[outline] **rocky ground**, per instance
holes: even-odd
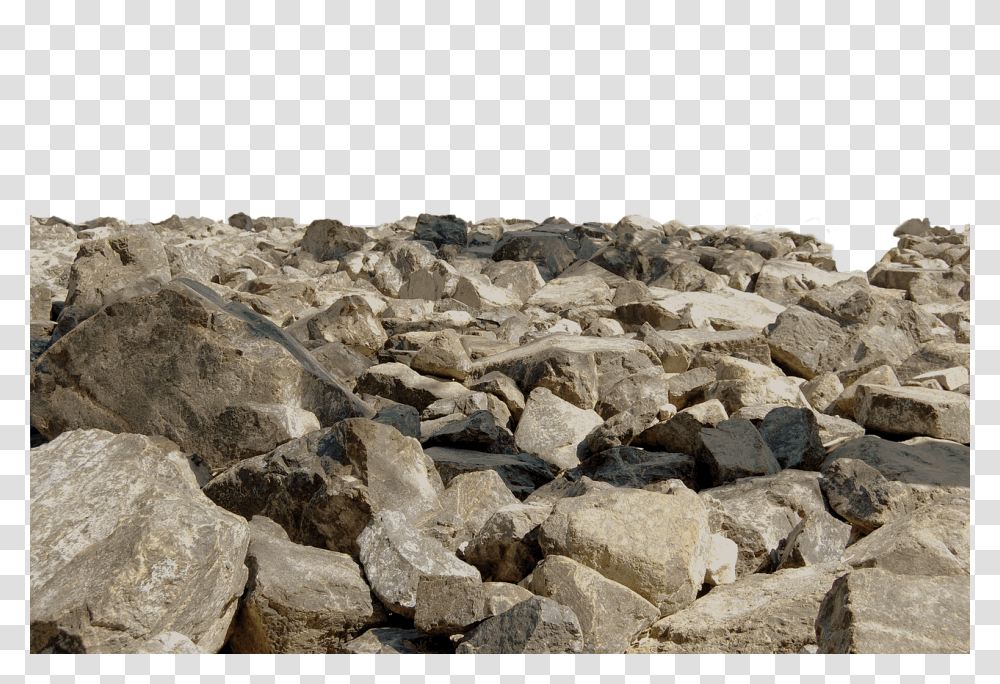
[[[198,217],[131,226],[111,217],[74,225],[55,217],[31,220],[31,652],[176,653],[922,653],[969,652],[970,527],[970,236],[913,219],[894,231],[900,242],[867,272],[837,273],[830,246],[794,232],[707,228],[628,215],[616,224],[489,219],[473,225],[453,216],[420,215],[372,228],[235,214],[224,223]]]

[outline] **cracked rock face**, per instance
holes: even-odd
[[[970,557],[971,235],[910,219],[895,231],[899,243],[868,271],[837,272],[832,246],[794,231],[699,227],[633,215],[612,223],[421,215],[367,228],[324,217],[306,224],[236,212],[224,220],[172,217],[157,223],[31,218],[31,651],[41,653],[634,653],[967,652]]]

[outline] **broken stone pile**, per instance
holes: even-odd
[[[491,218],[472,225],[454,216],[419,215],[371,228],[236,214],[223,223],[197,217],[131,225],[110,217],[76,225],[55,217],[31,220],[31,355],[30,650],[37,653],[913,653],[970,652],[970,235],[912,219],[895,229],[899,243],[868,271],[837,272],[831,247],[800,233],[683,225],[630,215],[613,224]]]

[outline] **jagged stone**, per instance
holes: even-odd
[[[382,363],[371,367],[358,378],[355,392],[377,395],[394,401],[412,406],[421,412],[432,403],[440,399],[456,398],[468,392],[466,388],[457,382],[436,380],[422,375],[402,363]]]
[[[497,509],[481,528],[465,549],[465,560],[478,569],[487,581],[508,582],[519,582],[531,573],[534,567],[543,556],[538,540],[538,528],[551,512],[551,504],[530,504],[514,503]]]
[[[525,405],[525,399],[523,394],[512,379],[500,372],[494,371],[484,375],[468,384],[470,390],[490,393],[499,398],[507,407],[513,419],[519,421]]]
[[[578,619],[571,609],[544,597],[534,596],[483,622],[464,637],[456,649],[456,654],[520,654],[581,653],[583,649],[582,631]]]
[[[854,526],[861,535],[867,535],[887,523],[899,518],[914,509],[915,503],[911,491],[902,483],[888,480],[876,469],[863,461],[850,458],[839,458],[825,465],[820,483],[831,509]]]
[[[778,407],[769,412],[758,429],[761,436],[771,450],[780,467],[802,470],[819,470],[826,458],[826,452],[821,441],[819,425],[812,410],[804,408]]]
[[[422,348],[414,356],[410,366],[414,370],[432,375],[452,378],[459,381],[464,380],[471,368],[471,361],[461,343],[458,333],[450,328],[438,333]]]
[[[482,621],[503,613],[521,602],[532,598],[532,592],[515,585],[502,582],[479,582],[467,577],[444,577],[422,576],[418,581],[414,619],[414,625],[422,632],[429,634],[462,634]]]
[[[857,391],[855,411],[858,422],[867,429],[903,437],[926,436],[969,444],[971,437],[971,403],[969,397],[953,392],[915,387],[902,387],[896,388],[862,384]]]
[[[514,436],[517,447],[561,469],[576,467],[585,452],[585,442],[589,433],[603,422],[597,412],[582,409],[560,398],[546,388],[539,387],[531,391]]]
[[[701,446],[696,456],[698,463],[698,480],[705,486],[719,486],[744,477],[763,476],[776,474],[782,469],[770,449],[759,433],[750,422],[744,419],[730,419],[718,423],[715,427],[700,429]]]

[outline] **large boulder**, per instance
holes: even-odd
[[[876,568],[856,570],[837,579],[823,600],[815,620],[815,632],[820,653],[863,654],[883,654],[970,653],[970,582],[967,576],[934,577],[914,575],[899,575]]]
[[[338,219],[318,219],[309,224],[300,243],[303,250],[311,254],[319,261],[327,261],[340,260],[349,253],[359,250],[368,239],[364,229],[342,224]]]
[[[616,488],[560,499],[549,517],[541,526],[539,541],[545,555],[566,556],[594,569],[608,579],[624,585],[657,607],[662,617],[678,611],[693,602],[704,581],[707,557],[711,544],[706,511],[697,494],[680,486],[671,495],[635,489]]]
[[[659,611],[654,605],[630,589],[605,577],[593,569],[564,556],[550,555],[537,565],[531,575],[529,587],[534,594],[546,597],[572,609],[579,620],[587,653],[623,653],[637,636],[649,627],[659,616]]]
[[[900,387],[896,388],[873,385],[861,385],[857,391],[855,411],[857,421],[867,429],[903,437],[924,436],[945,439],[963,444],[969,444],[971,437],[971,402],[969,397],[955,392],[917,387]]]
[[[294,544],[279,525],[265,517],[255,516],[250,523],[250,542],[245,563],[249,573],[246,590],[240,601],[229,644],[234,653],[329,653],[367,628],[381,624],[388,618],[385,609],[374,596],[363,578],[361,568],[349,555]]]
[[[543,279],[548,281],[562,273],[576,260],[575,254],[569,247],[565,238],[560,235],[541,231],[512,231],[505,234],[498,243],[492,255],[492,259],[497,262],[506,260],[515,262],[530,261],[536,265]]]
[[[227,454],[217,437],[220,426],[245,435],[275,428],[255,410],[241,410],[251,403],[291,407],[312,412],[323,427],[348,417],[374,415],[374,410],[356,397],[283,330],[242,304],[226,302],[208,286],[182,278],[170,282],[157,293],[110,304],[55,344],[33,364],[31,384],[31,424],[50,440],[65,430],[84,428],[165,436],[186,450],[197,452],[211,467],[221,467],[274,448],[273,442],[255,453]]]
[[[468,244],[468,224],[464,220],[453,215],[432,215],[423,213],[418,216],[414,232],[417,239],[432,242],[439,248],[445,245],[456,245],[463,248]]]
[[[831,450],[822,467],[824,473],[835,460],[843,458],[858,459],[878,470],[886,479],[912,484],[960,486],[970,487],[970,447],[949,441],[921,438],[916,438],[902,442],[895,442],[876,436],[867,435],[847,442]]]
[[[738,418],[732,418],[721,422],[711,428],[707,427],[700,430],[701,446],[696,456],[698,464],[698,480],[705,486],[719,486],[742,478],[777,474],[781,470],[781,466],[760,434],[749,420]]]

